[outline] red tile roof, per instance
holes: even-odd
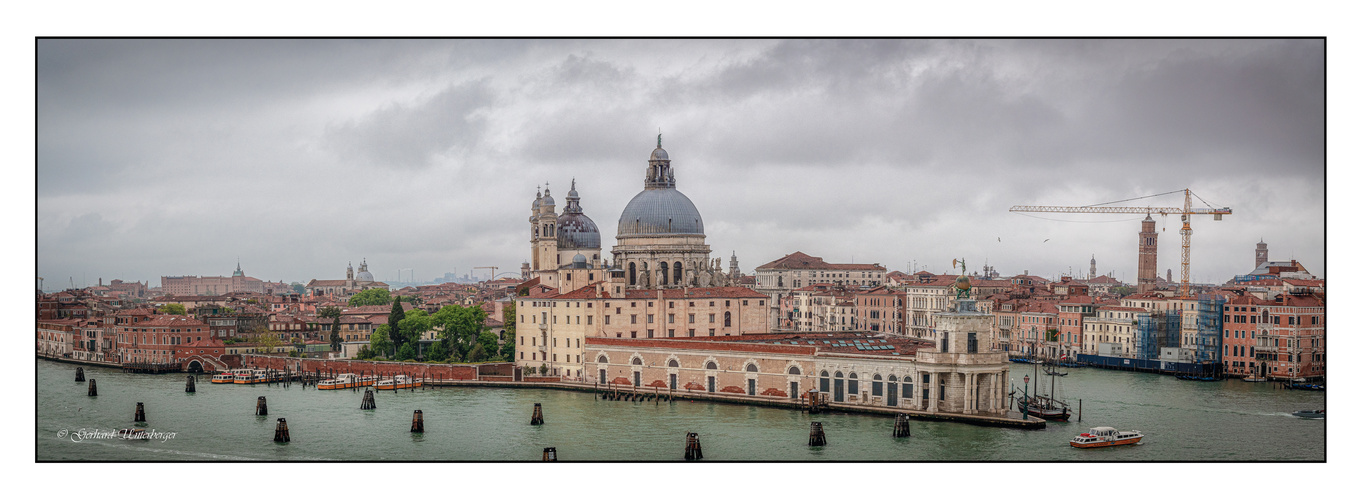
[[[756,269],[816,269],[849,270],[884,271],[885,267],[873,264],[834,264],[825,262],[822,258],[810,256],[798,251],[758,267]]]

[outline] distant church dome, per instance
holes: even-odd
[[[667,153],[661,146],[661,133],[658,145],[651,155],[646,176],[645,189],[634,197],[626,206],[618,222],[617,236],[676,235],[680,234],[704,235],[702,219],[697,209],[689,198],[676,189],[674,176]]]
[[[579,202],[580,199],[576,190],[576,181],[574,180],[566,198],[567,204],[562,215],[557,218],[557,245],[560,250],[583,249],[601,249],[601,237],[600,232],[594,221],[584,214]]]
[[[367,264],[363,259],[359,272],[356,274],[355,281],[364,282],[370,282],[374,281],[372,274],[367,270]]]

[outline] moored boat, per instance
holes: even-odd
[[[1325,410],[1301,410],[1293,412],[1293,415],[1297,417],[1312,419],[1325,419]]]
[[[1031,396],[1029,397],[1020,398],[1018,406],[1020,412],[1025,412],[1030,415],[1047,420],[1058,421],[1068,421],[1070,415],[1068,406],[1065,402],[1046,396]]]
[[[234,384],[250,384],[279,382],[283,380],[283,375],[269,370],[259,369],[248,369],[244,370],[238,370],[234,377]]]
[[[239,370],[231,370],[229,371],[219,372],[214,375],[211,380],[211,383],[216,384],[230,384],[234,383],[236,372]]]
[[[388,378],[382,379],[374,383],[375,390],[396,390],[421,387],[421,381],[405,375],[397,375],[392,378]]]
[[[376,377],[372,376],[367,376],[361,377],[351,373],[343,373],[332,379],[323,380],[317,384],[317,389],[322,390],[332,390],[371,386],[375,384]]]
[[[1144,436],[1138,430],[1126,431],[1119,431],[1111,427],[1096,427],[1070,440],[1070,446],[1078,448],[1093,448],[1137,444]]]

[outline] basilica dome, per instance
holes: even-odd
[[[696,207],[689,198],[674,188],[648,188],[636,195],[626,206],[619,220],[617,236],[629,236],[685,234],[704,235],[702,219]]]

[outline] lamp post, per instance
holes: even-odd
[[[1027,374],[1024,378],[1025,382],[1025,391],[1023,399],[1024,406],[1023,409],[1023,417],[1025,421],[1028,419],[1028,408],[1029,404],[1028,391],[1028,385],[1030,378]]]

